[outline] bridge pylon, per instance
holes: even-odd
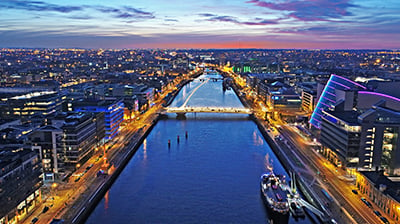
[[[182,120],[186,120],[186,112],[177,112],[176,115],[177,113],[177,117],[175,118]]]

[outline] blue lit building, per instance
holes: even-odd
[[[105,140],[109,140],[115,137],[119,133],[119,129],[122,122],[124,118],[124,104],[122,99],[118,100],[101,101],[93,100],[81,100],[73,104],[74,111],[81,112],[90,112],[99,113],[104,112],[105,120]]]
[[[356,98],[356,90],[366,90],[366,88],[360,84],[343,77],[336,75],[332,74],[330,78],[326,84],[324,89],[313,112],[310,120],[310,124],[316,128],[321,130],[321,126],[323,111],[334,107],[339,102],[344,100],[349,97]],[[356,105],[352,105],[354,101],[346,101],[347,105],[343,105],[347,108],[351,108]]]

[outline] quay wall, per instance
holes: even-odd
[[[124,158],[119,165],[112,174],[108,177],[106,181],[95,193],[96,194],[89,198],[93,199],[86,202],[85,210],[76,216],[73,223],[85,223],[86,219],[87,219],[98,204],[126,166],[130,160],[139,148],[145,139],[152,130],[155,125],[157,124],[159,117],[153,120],[151,125],[143,131],[144,130],[138,132],[139,135],[137,140],[133,140],[128,146],[125,146],[128,151]]]

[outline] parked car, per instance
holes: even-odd
[[[382,216],[380,212],[376,210],[375,209],[374,214],[377,215],[379,217],[381,217]]]
[[[85,168],[87,169],[85,170],[88,170],[92,168],[93,166],[93,164],[91,164]]]
[[[386,224],[391,224],[389,222],[385,217],[381,216],[380,218],[382,222]]]
[[[361,199],[364,203],[365,204],[370,208],[372,208],[372,204],[364,198],[361,198]]]
[[[49,223],[52,224],[63,224],[65,221],[62,219],[54,219]]]
[[[42,211],[42,213],[46,213],[49,209],[49,207],[47,206],[45,206]]]
[[[39,219],[36,217],[32,219],[31,223],[36,223]]]
[[[358,191],[354,189],[351,191],[355,194],[358,194]]]

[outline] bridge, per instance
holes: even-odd
[[[167,107],[166,110],[167,113],[175,113],[179,114],[192,113],[230,113],[247,114],[251,114],[253,113],[251,109],[245,108],[224,107],[192,107],[182,106],[180,107]]]

